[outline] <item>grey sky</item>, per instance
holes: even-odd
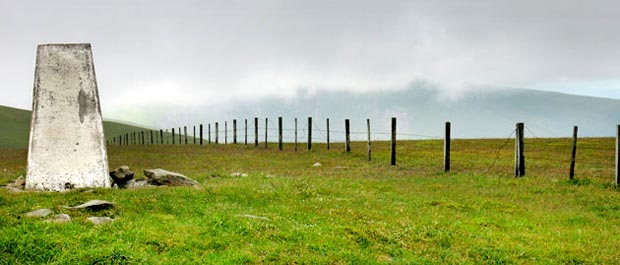
[[[120,119],[120,113],[114,113],[115,106],[133,104],[137,107],[172,101],[183,104],[201,104],[240,97],[291,96],[297,88],[364,91],[402,88],[412,81],[422,79],[435,83],[450,95],[457,95],[474,87],[487,86],[522,87],[598,96],[620,98],[620,2],[616,1],[364,1],[19,1],[0,0],[0,93],[0,104],[30,109],[36,45],[40,43],[92,42],[103,112]]]

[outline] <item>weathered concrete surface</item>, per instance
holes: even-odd
[[[99,99],[90,44],[47,44],[38,46],[35,72],[33,101],[26,183],[26,189],[61,191],[66,189],[88,187],[110,187],[110,180],[108,176],[108,166]]]

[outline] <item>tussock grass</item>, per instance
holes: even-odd
[[[238,145],[208,145],[108,147],[110,167],[129,165],[140,176],[142,169],[159,167],[182,173],[201,182],[200,188],[158,187],[129,190],[97,189],[90,193],[79,190],[63,193],[12,193],[0,191],[0,263],[321,263],[494,263],[620,263],[620,246],[616,243],[620,237],[620,195],[613,185],[614,161],[614,139],[580,139],[575,181],[567,180],[571,139],[526,139],[526,178],[513,179],[513,140],[504,145],[506,140],[454,140],[452,173],[442,173],[442,141],[403,141],[398,143],[398,166],[389,167],[389,142],[373,142],[373,161],[366,162],[365,143],[353,143],[352,153],[345,154],[340,144],[333,144],[329,152],[323,144],[315,144],[312,152],[301,150],[295,153],[291,144],[287,144],[284,151],[278,151],[275,144],[268,148]],[[0,150],[0,183],[5,183],[26,172],[26,151],[22,149]],[[44,223],[42,219],[24,219],[23,213],[39,208],[49,208],[58,213],[68,213],[74,220],[67,224]],[[115,208],[95,213],[62,209],[61,205],[75,205],[91,199],[102,199],[116,202]],[[94,226],[85,219],[92,215],[113,217],[117,220],[110,225]],[[248,177],[231,177],[232,172],[248,173]],[[251,218],[242,215],[265,217],[270,220]],[[322,167],[312,167],[315,162],[321,163]]]

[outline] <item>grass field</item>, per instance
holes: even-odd
[[[290,143],[280,152],[274,144],[267,149],[240,145],[108,147],[110,167],[128,165],[138,173],[143,169],[159,167],[182,173],[199,181],[202,185],[197,188],[156,187],[130,190],[98,189],[91,193],[78,190],[64,193],[10,193],[2,188],[0,192],[0,263],[69,263],[177,263],[181,264],[204,263],[341,263],[358,264],[381,263],[467,263],[471,264],[528,263],[620,263],[620,195],[613,185],[614,167],[614,139],[580,139],[577,160],[576,181],[567,180],[571,139],[526,139],[526,177],[513,179],[513,140],[453,140],[453,173],[442,173],[442,141],[400,141],[398,147],[398,166],[389,166],[388,142],[373,142],[373,162],[366,162],[365,143],[354,143],[352,153],[343,153],[341,144],[334,144],[329,152],[320,144],[315,144],[315,150],[294,152]],[[26,171],[26,149],[0,150],[0,183],[9,182]],[[69,213],[73,219],[72,223],[56,224],[23,217],[23,213],[40,208],[51,208],[57,213]],[[91,198],[116,202],[115,208],[95,213],[70,211],[59,206],[83,203]],[[85,220],[90,215],[110,216],[117,221],[109,225],[95,226]],[[232,177],[233,172],[248,173],[247,177]],[[242,215],[261,216],[269,219],[246,218]],[[315,162],[322,163],[321,167],[312,167]]]

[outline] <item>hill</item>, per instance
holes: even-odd
[[[371,118],[372,132],[389,132],[389,121],[392,116],[398,117],[398,132],[415,135],[400,135],[399,138],[424,138],[415,136],[422,135],[440,137],[443,133],[443,123],[451,120],[454,138],[503,138],[508,136],[513,129],[516,122],[525,122],[527,127],[526,137],[566,137],[572,135],[572,126],[578,125],[580,136],[598,137],[614,135],[615,125],[620,123],[620,100],[524,89],[504,89],[482,88],[457,95],[449,94],[435,86],[422,82],[417,82],[404,89],[362,93],[342,91],[306,90],[298,90],[295,96],[288,98],[239,99],[238,101],[195,106],[170,104],[157,106],[157,108],[136,106],[114,109],[126,117],[139,117],[140,122],[157,127],[171,127],[181,125],[192,125],[226,121],[248,119],[252,127],[253,117],[259,117],[262,125],[266,116],[273,121],[269,128],[276,128],[276,118],[281,115],[284,120],[284,128],[293,129],[293,118],[298,117],[300,130],[307,126],[306,117],[313,116],[316,129],[326,129],[325,119],[330,118],[331,130],[343,131],[344,119],[350,119],[353,131],[366,132],[366,118]],[[342,134],[332,134],[332,140],[342,140]],[[354,139],[361,140],[365,137],[364,133],[354,135]],[[372,138],[387,139],[388,135],[378,134]],[[285,139],[292,137],[292,131],[285,131]]]
[[[31,115],[31,111],[13,108],[0,105],[0,149],[15,148],[25,148],[28,146],[30,123]],[[148,130],[138,126],[124,124],[119,122],[104,121],[104,133],[109,140],[113,136],[119,135],[122,133],[133,131]]]

